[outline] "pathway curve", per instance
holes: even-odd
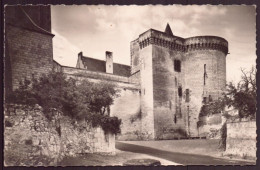
[[[122,142],[117,141],[116,144],[116,148],[123,151],[127,151],[132,152],[145,154],[157,157],[174,162],[185,165],[255,165],[253,164],[255,163],[246,161],[232,160],[219,158],[203,155],[199,155],[184,153],[180,153],[176,152],[166,151],[149,147],[142,146],[133,144],[129,144]]]

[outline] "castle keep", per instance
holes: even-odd
[[[45,22],[41,22],[37,23],[37,14],[34,18],[30,18],[30,9],[19,9],[21,14],[16,14],[10,10],[10,14],[18,15],[25,18],[24,25],[12,21],[12,15],[9,18],[6,23],[6,61],[5,68],[9,70],[5,77],[6,87],[11,87],[16,88],[19,81],[24,77],[30,77],[31,74],[46,73],[52,69],[56,71],[62,71],[69,76],[96,81],[104,80],[116,83],[121,90],[120,97],[116,99],[113,106],[111,106],[111,115],[117,116],[122,119],[122,133],[118,137],[119,140],[142,140],[165,139],[173,139],[177,137],[198,137],[197,123],[199,114],[202,104],[218,99],[225,89],[226,79],[226,56],[228,52],[228,43],[224,38],[213,36],[201,36],[186,38],[182,38],[174,35],[168,23],[164,32],[152,29],[147,30],[130,43],[131,55],[131,65],[129,66],[113,62],[113,53],[107,51],[104,55],[106,60],[99,60],[85,56],[81,51],[78,55],[78,59],[76,67],[72,67],[62,66],[52,59],[52,38],[53,36],[50,32],[50,12],[48,7],[42,7],[38,12],[40,17],[46,17]]]
[[[137,39],[131,42],[131,74],[138,74],[137,78],[140,82],[141,94],[141,110],[143,115],[146,115],[147,119],[142,118],[143,124],[143,129],[153,134],[155,139],[164,139],[173,138],[177,133],[186,134],[192,137],[198,136],[197,123],[200,110],[202,103],[214,100],[221,96],[226,84],[226,57],[228,50],[228,42],[223,38],[212,36],[202,36],[187,38],[186,39],[173,35],[170,27],[168,23],[164,32],[151,29],[139,35]]]

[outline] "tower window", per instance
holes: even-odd
[[[207,76],[206,69],[206,64],[204,64],[204,85],[206,85],[206,80]]]
[[[181,72],[181,61],[179,60],[174,60],[174,70],[177,72]]]
[[[211,95],[209,95],[209,102],[212,102],[213,100]]]
[[[182,97],[182,87],[178,87],[178,96],[181,97]]]
[[[190,100],[190,94],[189,89],[186,89],[186,102],[189,102]]]
[[[174,118],[174,122],[176,125],[177,121],[177,117],[175,113]]]

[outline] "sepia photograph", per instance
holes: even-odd
[[[256,88],[256,5],[101,5],[5,5],[4,10],[4,159],[4,167],[17,166],[168,166],[206,165],[256,165],[256,136],[256,115],[257,109]]]

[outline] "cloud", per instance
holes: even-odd
[[[57,32],[53,29],[52,32],[55,35],[53,39],[53,56],[54,60],[61,64],[62,65],[75,67],[76,65],[77,59],[77,55],[80,51],[80,49],[71,43],[64,37],[62,36]]]
[[[204,35],[213,35],[225,38],[229,43],[229,50],[230,54],[227,57],[227,72],[228,82],[231,78],[239,79],[239,69],[241,66],[246,67],[250,67],[255,64],[256,54],[255,40],[256,36],[255,17],[255,6],[235,6],[191,5],[187,6],[181,5],[152,5],[138,6],[134,5],[128,6],[111,6],[101,5],[93,6],[81,5],[79,6],[52,6],[52,27],[62,38],[55,40],[55,52],[55,57],[62,62],[70,64],[75,62],[79,51],[83,51],[84,55],[104,60],[105,58],[105,51],[112,51],[114,56],[114,61],[118,63],[130,64],[130,42],[138,37],[142,33],[151,28],[164,31],[166,24],[169,23],[173,31],[174,35],[186,38],[188,37]]]

